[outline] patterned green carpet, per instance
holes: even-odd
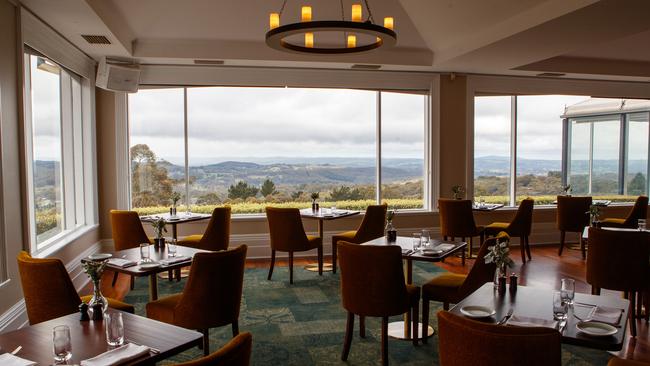
[[[276,267],[272,281],[266,281],[267,269],[246,269],[239,330],[252,332],[253,336],[252,365],[346,365],[340,359],[344,335],[346,315],[341,306],[339,295],[339,276],[326,272],[322,277],[296,266],[294,273],[294,285],[288,285],[288,267]],[[411,342],[389,339],[389,361],[394,365],[438,365],[437,335],[433,335],[427,345],[413,346]],[[377,365],[380,361],[380,319],[367,318],[367,334],[365,339],[358,338],[358,317],[355,323],[355,335],[347,365]],[[574,346],[563,346],[563,365],[605,365],[610,357],[608,353]],[[131,291],[124,301],[135,304],[137,314],[145,315],[144,307],[148,299],[148,282],[144,277],[136,281],[135,290]],[[417,262],[414,267],[414,282],[419,285],[443,270],[431,264]],[[217,350],[231,338],[230,326],[210,330],[211,351]],[[185,281],[173,282],[160,280],[159,293],[161,297],[182,291]],[[172,358],[170,363],[190,360],[202,356],[202,351],[195,348]],[[435,329],[435,312],[439,310],[436,303],[431,303],[431,324]]]

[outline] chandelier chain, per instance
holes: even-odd
[[[287,2],[287,0],[284,0],[280,10],[279,15],[281,16],[284,10],[285,6]]]
[[[373,23],[375,22],[369,5],[368,0],[364,0],[364,2],[368,11],[369,17],[368,15],[368,20],[369,20]]]
[[[345,21],[344,8],[343,4],[343,0],[340,0],[341,13],[341,17],[342,21]],[[347,40],[347,32],[344,31],[343,34],[343,44],[345,44]]]

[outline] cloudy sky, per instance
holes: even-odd
[[[60,122],[60,75],[37,69],[36,61],[37,57],[31,55],[30,60],[32,75],[32,106],[33,126],[32,124],[34,138],[33,147],[33,156],[34,160],[52,160],[61,161]]]

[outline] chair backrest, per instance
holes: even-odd
[[[138,247],[142,243],[149,243],[149,240],[145,232],[137,212],[133,211],[117,210],[111,210],[110,212],[114,245],[116,251]]]
[[[573,232],[582,232],[585,226],[589,225],[589,214],[588,212],[592,203],[592,197],[559,196],[557,196],[557,226],[558,230]]]
[[[339,240],[338,245],[339,260],[341,271],[341,296],[343,308],[350,312],[358,315],[378,317],[389,316],[401,314],[408,310],[409,302],[404,277],[401,256],[401,247],[394,245],[375,246],[371,245],[359,245]]]
[[[626,359],[622,359],[617,357],[614,357],[609,360],[607,366],[648,366],[648,363],[644,361],[639,361]]]
[[[266,213],[269,227],[270,237],[270,244],[272,249],[282,251],[302,251],[309,247],[308,239],[303,226],[299,209],[295,208],[286,208],[266,207]]]
[[[249,366],[252,348],[252,335],[248,332],[243,332],[234,337],[225,345],[220,349],[213,353],[200,359],[183,363],[177,364],[177,366]]]
[[[484,241],[479,250],[476,259],[465,280],[459,289],[458,294],[458,298],[461,299],[466,297],[486,283],[493,281],[496,269],[496,265],[493,263],[486,263],[484,258],[488,251],[488,247],[496,245],[499,240],[510,238],[505,232],[501,232],[495,237],[489,238]]]
[[[534,205],[534,200],[530,198],[525,198],[527,199],[522,200],[519,206],[515,216],[509,225],[508,229],[508,233],[513,236],[529,236],[531,232],[532,225],[532,221]]]
[[[31,325],[73,313],[78,311],[81,300],[62,262],[58,259],[45,259],[33,258],[26,251],[21,251],[17,258],[18,267],[29,320]]]
[[[369,241],[383,236],[385,227],[387,208],[387,204],[380,205],[371,205],[367,207],[364,217],[355,235],[354,242],[361,243]]]
[[[638,227],[638,219],[646,219],[648,206],[648,196],[639,196],[636,200],[634,205],[632,209],[626,218],[624,224],[625,227],[635,228]]]
[[[438,202],[440,219],[441,235],[443,236],[460,237],[470,237],[476,234],[476,226],[473,215],[471,200],[460,200],[440,198]]]
[[[243,285],[244,267],[247,249],[247,245],[242,245],[234,249],[216,252],[204,252],[195,254],[192,263],[188,280],[183,291],[182,296],[175,309],[175,323],[180,326],[193,329],[200,329],[216,327],[228,324],[238,319],[239,315]]]
[[[478,364],[485,366],[516,366],[520,365],[533,366],[546,366],[561,365],[561,335],[556,329],[537,327],[512,327],[485,323],[472,320],[444,311],[437,312],[439,335],[439,358],[441,366],[474,366]]]
[[[227,206],[225,207],[218,207],[213,210],[211,218],[203,235],[198,245],[199,249],[215,251],[223,250],[227,250],[229,245],[230,232],[231,206]]]
[[[586,281],[594,287],[622,291],[631,291],[645,289],[649,281],[650,233],[641,231],[629,231],[597,228],[591,227],[588,234],[589,248],[587,255],[587,264]]]

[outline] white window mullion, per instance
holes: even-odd
[[[382,117],[381,108],[381,92],[377,90],[376,95],[376,156],[376,200],[377,204],[381,204],[381,181],[382,183],[381,174],[381,165],[382,161],[381,148],[382,136],[381,121]]]
[[[75,217],[76,211],[74,203],[75,198],[74,159],[73,104],[71,78],[67,72],[61,71],[61,155],[61,167],[63,194],[62,200],[63,208],[63,229],[73,229],[75,226]]]
[[[85,209],[84,158],[83,150],[84,146],[83,135],[83,129],[81,85],[79,78],[75,77],[71,77],[72,105],[72,127],[73,139],[72,143],[73,151],[73,172],[74,191],[75,227],[83,226],[86,222],[85,215]]]
[[[24,114],[25,118],[24,129],[24,135],[26,167],[25,171],[27,176],[26,181],[28,182],[27,193],[29,216],[30,237],[28,238],[31,253],[36,252],[37,248],[37,235],[36,230],[34,186],[33,181],[33,154],[33,124],[32,126],[33,117],[32,110],[33,96],[31,80],[31,64],[29,55],[25,53],[24,60],[24,80],[25,86],[24,97],[26,102],[24,104]]]
[[[189,212],[190,210],[190,203],[189,187],[190,183],[189,170],[189,157],[188,134],[188,97],[187,88],[184,88],[184,137],[185,173],[185,183],[186,205],[186,211]]]
[[[517,96],[511,96],[511,108],[510,143],[510,185],[509,190],[510,202],[510,206],[516,206],[516,177],[517,173],[516,169],[517,161]]]

